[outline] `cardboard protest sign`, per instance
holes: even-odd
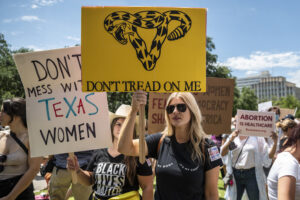
[[[124,7],[82,7],[82,89],[89,92],[94,91],[100,92],[104,91],[115,92],[130,92],[138,90],[143,90],[149,92],[174,92],[178,91],[205,92],[206,88],[206,9],[194,8]]]
[[[204,93],[193,93],[197,101],[203,117],[203,121],[202,123],[204,130],[207,134],[214,134],[231,133],[231,119],[232,115],[233,101],[234,81],[233,79],[215,78],[207,78],[207,91]],[[159,132],[163,130],[165,126],[165,118],[164,113],[166,104],[169,94],[154,93],[150,93],[149,98],[148,125],[148,133],[154,133]]]
[[[271,135],[272,131],[276,130],[275,129],[275,113],[273,112],[262,112],[254,111],[242,110],[238,110],[237,112],[237,116],[236,129],[241,131],[240,135],[256,136],[267,137]]]
[[[272,107],[272,101],[267,101],[269,102],[263,102],[258,104],[258,111],[268,111],[268,109]]]
[[[281,119],[285,117],[286,115],[290,114],[294,115],[295,113],[295,109],[284,108],[280,108],[280,118],[278,119]]]
[[[54,50],[13,55],[25,90],[28,129],[31,152],[31,156],[35,157],[61,153],[72,152],[108,147],[112,143],[109,125],[108,107],[106,93],[83,93],[81,90],[81,52],[80,47],[69,48]]]

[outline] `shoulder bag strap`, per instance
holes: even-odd
[[[242,151],[243,151],[243,149],[246,143],[250,136],[248,136],[242,147],[241,151],[240,151],[234,166],[233,168],[235,168],[235,167],[240,156]]]
[[[18,144],[25,152],[28,156],[28,150],[22,141],[19,140],[19,138],[17,138],[16,134],[12,132],[10,134],[12,137]]]

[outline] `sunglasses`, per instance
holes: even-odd
[[[176,105],[170,105],[166,107],[166,111],[168,114],[172,114],[174,111],[176,106],[177,111],[182,112],[182,113],[186,111],[187,107],[186,104],[178,104]]]

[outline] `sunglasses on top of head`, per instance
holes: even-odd
[[[176,105],[168,105],[166,108],[166,110],[168,114],[172,114],[174,112],[175,108],[175,106],[178,112],[182,112],[182,113],[186,111],[187,107],[186,104],[178,104]]]

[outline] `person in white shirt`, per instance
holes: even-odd
[[[268,195],[270,200],[275,200],[291,199],[300,200],[300,123],[294,129],[292,133],[288,137],[286,148],[282,153],[278,154],[277,158],[274,163],[272,167],[267,180],[268,182]]]
[[[232,132],[232,133],[224,144],[221,148],[221,154],[223,161],[227,167],[227,172],[233,174],[233,185],[226,188],[225,199],[235,199],[239,200],[242,199],[244,193],[246,190],[249,200],[267,199],[266,186],[266,179],[265,175],[263,171],[263,167],[268,167],[271,165],[274,154],[276,149],[277,143],[277,134],[273,132],[272,134],[273,144],[270,148],[263,137],[249,136],[239,136],[240,131],[236,130]]]

